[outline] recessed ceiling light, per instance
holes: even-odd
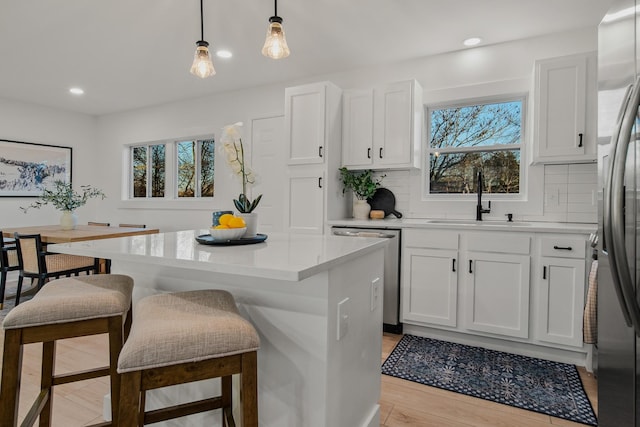
[[[216,51],[216,56],[220,57],[221,58],[230,58],[232,57],[232,53],[230,51],[226,50],[220,50]]]
[[[84,94],[84,90],[80,88],[76,87],[74,87],[69,89],[69,92],[75,95],[80,95]]]
[[[465,39],[462,43],[466,46],[473,46],[477,45],[482,42],[482,39],[478,37],[470,37],[472,38]]]

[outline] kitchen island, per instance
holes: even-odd
[[[112,272],[131,275],[135,280],[134,301],[154,293],[216,288],[229,290],[235,297],[242,315],[256,327],[262,340],[258,355],[259,423],[265,427],[336,426],[353,427],[380,426],[380,363],[382,331],[382,289],[385,239],[368,238],[346,239],[334,236],[271,234],[265,243],[237,246],[218,246],[197,244],[195,237],[209,230],[191,230],[105,240],[49,245],[49,251],[112,259]],[[188,400],[202,398],[218,389],[219,383],[215,380],[192,385],[183,385],[155,391],[147,399],[147,409],[153,409],[181,398]],[[215,425],[221,418],[210,413],[183,418],[185,426]]]

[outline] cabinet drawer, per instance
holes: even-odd
[[[484,233],[468,233],[467,238],[468,250],[473,251],[516,254],[530,254],[530,247],[531,237],[526,235],[511,233],[499,233],[488,232]]]
[[[442,249],[458,249],[458,232],[435,230],[430,230],[411,228],[403,228],[402,235],[403,245],[407,247],[429,248]]]
[[[544,256],[571,258],[585,258],[586,250],[586,240],[578,238],[566,238],[561,237],[557,238],[541,238],[541,255]]]

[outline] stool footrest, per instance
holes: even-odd
[[[187,403],[145,412],[144,419],[144,424],[151,424],[193,414],[222,408],[222,398],[219,396],[215,397]]]
[[[48,390],[42,390],[32,405],[24,419],[21,426],[33,426],[40,415],[44,407],[49,400],[50,395]]]
[[[74,382],[92,379],[110,375],[110,367],[102,367],[93,369],[82,371],[59,375],[53,377],[53,385],[55,386]]]

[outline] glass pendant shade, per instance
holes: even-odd
[[[190,70],[191,73],[203,79],[216,74],[208,49],[209,44],[205,41],[201,41],[196,42],[197,46],[194,56],[194,60]]]
[[[270,23],[267,32],[265,43],[262,49],[262,55],[275,59],[285,58],[289,56],[290,52],[286,41],[284,29],[282,25],[282,17],[274,16],[269,19]]]

